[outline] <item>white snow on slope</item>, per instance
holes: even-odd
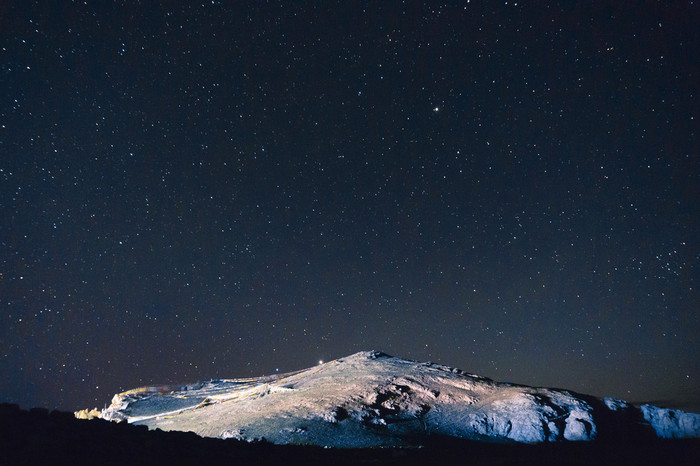
[[[140,388],[115,395],[110,406],[102,412],[102,417],[111,420],[122,420],[165,430],[192,431],[203,436],[252,440],[262,438],[278,444],[310,444],[341,447],[397,446],[419,443],[427,435],[443,435],[476,440],[499,442],[589,441],[597,438],[611,416],[639,414],[638,419],[630,422],[630,429],[639,428],[639,422],[646,423],[660,438],[700,437],[700,415],[645,405],[640,411],[619,400],[608,399],[600,400],[559,390],[500,383],[444,366],[401,359],[369,350],[301,371],[260,378],[215,380],[202,384]]]

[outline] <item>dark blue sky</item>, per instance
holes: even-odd
[[[566,388],[590,394],[700,407],[699,190],[699,6],[686,2],[552,2],[548,8],[524,2],[319,2],[210,2],[187,5],[5,1],[0,13],[0,401],[70,410],[106,404],[114,393],[139,386],[260,375],[302,368],[361,350],[376,349],[398,356],[444,363],[499,380]]]

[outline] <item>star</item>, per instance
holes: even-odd
[[[363,9],[298,4],[289,13],[262,2],[225,2],[212,10],[121,5],[66,6],[47,20],[35,1],[2,13],[3,95],[11,104],[0,121],[0,218],[12,220],[0,225],[0,381],[0,401],[76,410],[94,398],[108,402],[120,386],[284,373],[322,362],[372,348],[416,360],[436,359],[487,377],[506,373],[513,382],[562,386],[607,396],[640,399],[689,397],[700,379],[698,296],[696,164],[698,94],[688,39],[697,37],[692,21],[673,21],[696,13],[682,1],[660,10],[640,5],[632,19],[620,6],[585,11],[595,30],[580,27],[580,10],[518,1],[518,13],[478,5],[404,8],[397,2],[368,2]],[[324,37],[297,33],[304,24],[318,25]],[[254,25],[260,40],[250,40],[244,32]],[[85,386],[74,384],[75,373],[85,374]],[[609,56],[624,49],[625,60]]]

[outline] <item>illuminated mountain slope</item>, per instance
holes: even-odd
[[[216,380],[201,384],[141,388],[115,395],[110,406],[101,413],[101,417],[112,420],[122,420],[164,430],[194,431],[201,436],[248,439],[264,439],[279,444],[309,444],[344,447],[396,446],[421,444],[428,434],[494,442],[520,442],[585,441],[643,436],[676,437],[700,437],[700,415],[669,410],[647,405],[637,408],[619,400],[601,399],[557,389],[536,388],[497,382],[441,365],[406,360],[371,351],[362,352],[301,371],[260,378]]]

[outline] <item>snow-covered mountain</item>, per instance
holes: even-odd
[[[597,398],[557,389],[536,388],[495,381],[445,366],[401,359],[369,350],[300,371],[251,379],[225,379],[190,385],[139,388],[115,395],[110,406],[100,414],[105,419],[146,425],[152,429],[191,431],[203,436],[252,440],[263,438],[276,444],[306,444],[341,447],[399,446],[420,444],[428,434],[494,442],[522,442],[583,441],[644,436],[665,438],[700,437],[700,415],[646,405],[638,408],[619,400]]]

